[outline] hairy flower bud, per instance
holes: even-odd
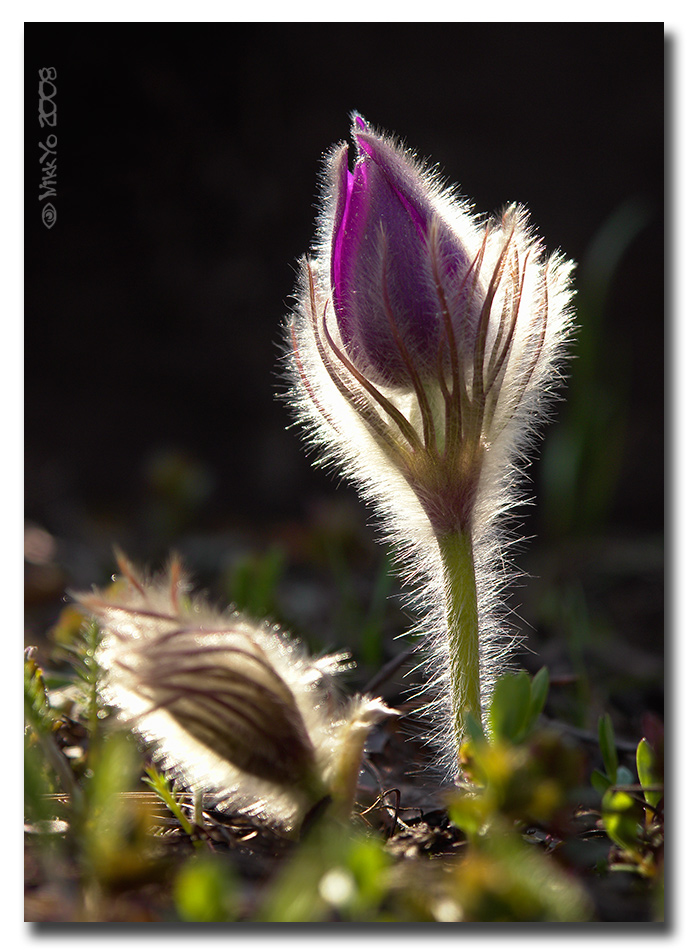
[[[345,653],[311,660],[300,646],[276,627],[248,620],[237,613],[218,614],[200,600],[187,598],[178,562],[173,562],[167,575],[150,581],[138,576],[124,558],[118,558],[123,577],[111,591],[77,595],[78,603],[99,622],[105,634],[97,658],[104,672],[103,696],[143,738],[152,744],[155,755],[194,790],[211,792],[221,806],[230,807],[290,827],[322,798],[331,797],[351,808],[364,742],[372,724],[391,712],[380,700],[358,697],[342,705],[334,694],[334,676],[342,669]]]
[[[472,265],[468,249],[435,207],[434,196],[412,164],[385,139],[372,133],[360,115],[355,117],[353,133],[358,152],[352,172],[348,168],[348,147],[338,149],[331,169],[337,191],[332,240],[331,271],[334,310],[343,344],[355,363],[381,383],[410,386],[410,362],[422,377],[436,374],[444,332],[440,309],[438,283],[452,308],[451,319],[455,333],[464,338],[467,327],[476,324],[478,307],[473,305],[466,278]]]
[[[572,326],[570,276],[573,265],[557,253],[547,257],[522,208],[511,204],[498,216],[482,220],[411,153],[354,114],[352,132],[356,153],[350,170],[347,144],[339,145],[328,155],[317,242],[303,266],[297,306],[287,325],[291,401],[322,464],[331,463],[344,472],[375,505],[413,585],[423,617],[418,629],[427,652],[434,729],[448,772],[456,773],[458,745],[468,716],[481,720],[496,675],[505,663],[506,646],[515,639],[505,622],[501,594],[509,574],[500,519],[518,499],[521,470],[560,379],[559,367]]]

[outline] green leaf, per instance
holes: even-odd
[[[616,773],[616,780],[614,784],[618,786],[631,785],[635,783],[635,777],[631,771],[625,766],[618,766]]]
[[[663,790],[650,788],[648,786],[663,785],[663,777],[653,748],[646,738],[642,738],[637,746],[636,761],[639,780],[643,788],[646,802],[652,807],[656,807],[663,795]]]
[[[380,841],[374,838],[369,838],[355,841],[347,857],[346,866],[351,873],[356,884],[357,898],[356,902],[362,910],[375,906],[384,895],[387,878],[385,873],[390,863],[390,857],[384,850]]]
[[[591,784],[598,793],[602,795],[611,787],[611,782],[608,776],[599,770],[594,770],[591,775]]]
[[[604,764],[605,770],[610,780],[610,784],[614,784],[617,780],[618,758],[615,742],[615,737],[612,723],[610,715],[607,712],[604,716],[600,717],[598,727],[599,742]]]
[[[549,687],[549,676],[548,669],[544,666],[537,672],[532,680],[530,688],[529,725],[529,730],[533,727],[538,717],[541,713],[543,709],[548,695]]]
[[[237,883],[230,863],[219,858],[205,857],[192,859],[186,863],[179,873],[175,882],[174,891],[175,902],[178,915],[183,920],[191,922],[226,922],[236,918],[237,891]]]
[[[470,838],[478,834],[487,823],[487,804],[485,798],[472,793],[467,792],[456,795],[448,806],[448,814],[452,823],[461,830]]]
[[[611,840],[625,851],[637,852],[640,847],[639,833],[640,811],[640,806],[627,792],[610,789],[604,794],[602,801],[602,823],[607,834]]]
[[[525,671],[515,674],[506,674],[497,680],[488,715],[490,728],[494,739],[502,739],[515,743],[519,742],[524,736],[528,724],[531,701],[531,689],[530,678]]]

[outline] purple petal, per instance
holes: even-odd
[[[364,162],[358,160],[352,173],[347,168],[347,157],[345,156],[340,172],[341,188],[337,209],[333,238],[331,267],[334,305],[340,316],[339,324],[344,338],[349,339],[351,335],[351,325],[354,318],[351,296],[355,289],[355,276],[361,249],[366,240],[366,231],[370,193],[368,185],[369,172]]]
[[[391,188],[408,211],[416,226],[421,238],[425,238],[428,233],[429,224],[434,210],[416,169],[406,161],[397,149],[367,129],[366,131],[357,131],[354,136],[358,146],[378,167],[386,178]]]
[[[468,315],[465,297],[454,292],[471,267],[467,250],[436,210],[427,181],[404,152],[371,131],[362,116],[353,115],[353,135],[359,152],[352,172],[348,171],[346,147],[334,156],[333,176],[337,189],[332,246],[331,272],[334,308],[343,343],[353,359],[381,379],[401,386],[410,384],[410,363],[423,375],[437,372],[439,347],[444,333],[441,303],[435,280],[440,278],[451,307],[458,310],[458,329],[465,338]],[[428,240],[433,220],[439,238],[432,249]]]

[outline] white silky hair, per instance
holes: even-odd
[[[343,702],[336,682],[338,674],[349,665],[347,652],[312,658],[301,644],[274,624],[256,622],[232,610],[221,612],[210,607],[203,598],[187,596],[188,585],[176,561],[158,577],[143,577],[120,555],[122,578],[111,590],[74,595],[79,605],[100,624],[103,635],[96,659],[104,675],[99,690],[104,701],[117,709],[120,720],[149,744],[154,759],[193,791],[206,793],[218,809],[243,814],[288,831],[296,827],[321,795],[338,794],[343,762],[354,762],[354,773],[344,779],[354,784],[365,738],[374,723],[393,712],[380,700],[358,695]]]
[[[480,672],[484,712],[495,678],[509,667],[519,637],[507,615],[503,590],[518,574],[508,554],[519,537],[510,521],[511,510],[524,499],[525,466],[562,381],[562,364],[573,326],[570,277],[574,265],[557,253],[547,258],[541,243],[529,226],[527,210],[513,205],[495,220],[482,220],[435,174],[389,138],[419,179],[434,210],[460,238],[470,260],[480,257],[476,293],[484,294],[508,247],[522,277],[517,317],[510,347],[498,381],[498,395],[491,419],[487,418],[482,428],[482,463],[471,522],[478,601]],[[327,466],[345,476],[377,513],[383,538],[392,544],[399,570],[408,590],[408,603],[418,619],[414,628],[422,658],[427,739],[433,750],[433,762],[450,781],[457,773],[457,744],[453,726],[442,564],[433,528],[413,488],[373,435],[362,414],[334,383],[317,346],[318,327],[311,312],[315,303],[337,348],[347,353],[333,308],[330,262],[338,183],[334,171],[345,145],[340,145],[327,158],[317,239],[309,259],[304,262],[295,307],[286,324],[288,391],[286,396],[318,466]],[[377,391],[423,434],[414,388],[386,387],[376,384]],[[506,265],[492,305],[485,352],[489,355],[501,328],[501,311],[511,291]],[[373,402],[354,376],[347,376],[348,389],[357,393],[363,406]],[[471,387],[471,355],[464,382]],[[367,377],[367,366],[357,361],[357,368]]]

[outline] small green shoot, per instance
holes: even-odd
[[[636,780],[630,770],[624,766],[619,765],[618,755],[614,731],[610,715],[606,713],[599,719],[598,728],[599,745],[604,765],[604,772],[598,769],[593,770],[591,777],[591,782],[596,791],[603,795],[613,786],[620,785],[630,785]]]
[[[30,646],[25,652],[24,669],[24,704],[25,720],[40,746],[46,761],[57,776],[64,792],[70,796],[73,807],[78,808],[82,805],[82,793],[69,762],[58,746],[54,733],[59,721],[52,709],[46,689],[42,670],[36,662],[36,649]],[[30,764],[31,776],[37,775],[36,770]]]
[[[156,867],[156,858],[149,846],[154,820],[151,804],[137,792],[140,770],[140,755],[130,735],[121,730],[101,737],[92,757],[92,770],[85,783],[85,807],[81,818],[74,830],[81,852],[83,883],[85,894],[96,888],[89,899],[100,900],[99,894],[104,895],[133,881],[147,880]]]
[[[625,852],[635,852],[639,850],[640,844],[640,823],[642,819],[642,810],[639,803],[626,791],[609,788],[604,794],[602,801],[602,824],[609,838]]]
[[[185,833],[190,836],[192,835],[194,830],[192,825],[182,809],[180,802],[176,799],[170,783],[165,775],[157,770],[154,766],[146,766],[145,770],[146,774],[142,781],[148,784],[177,820]]]
[[[605,772],[610,784],[614,784],[616,781],[618,766],[618,757],[612,721],[610,715],[607,713],[599,719],[598,731],[600,748],[603,758]]]
[[[548,690],[548,672],[542,668],[531,681],[527,673],[509,674],[499,679],[488,714],[490,737],[486,738],[474,720],[469,721],[468,737],[461,749],[461,768],[468,785],[461,793],[452,796],[449,806],[450,819],[466,833],[470,841],[475,841],[495,828],[520,824],[526,825],[547,822],[568,804],[569,788],[578,784],[582,761],[578,753],[567,745],[557,733],[535,727],[545,703]]]
[[[644,738],[637,744],[636,757],[639,785],[635,781],[635,777],[628,768],[619,764],[614,732],[610,716],[606,714],[599,719],[599,741],[605,772],[597,770],[591,776],[592,785],[602,795],[601,812],[601,825],[609,838],[619,850],[618,854],[613,853],[609,860],[611,870],[635,872],[645,877],[656,878],[663,875],[663,814],[657,815],[657,807],[663,796],[663,777],[652,745]]]
[[[488,714],[489,731],[494,739],[502,739],[512,743],[518,744],[524,740],[534,728],[546,702],[549,685],[548,671],[544,666],[531,681],[527,672],[505,674],[497,680]]]

